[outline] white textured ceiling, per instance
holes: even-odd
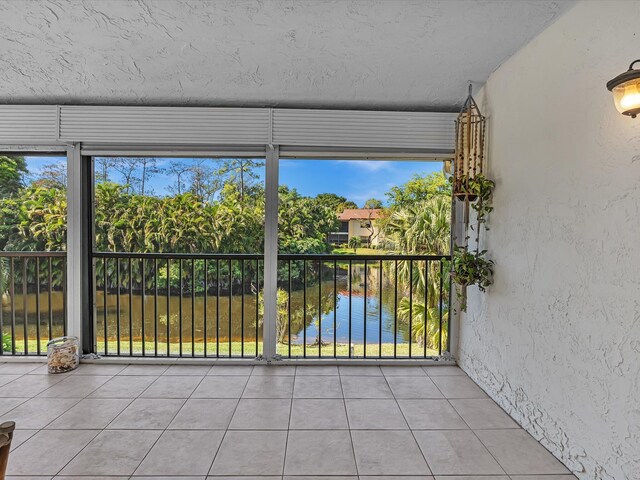
[[[573,0],[442,0],[215,0],[203,1],[155,0],[0,0],[0,103],[38,103],[259,106],[435,110],[447,110],[458,106],[464,99],[468,79],[480,84],[503,62],[573,4]]]

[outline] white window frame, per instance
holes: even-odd
[[[82,339],[84,334],[82,318],[87,314],[86,306],[88,262],[86,228],[86,176],[83,167],[84,157],[113,155],[124,156],[264,156],[266,160],[265,191],[266,198],[264,263],[265,305],[263,357],[269,362],[277,358],[275,332],[277,301],[278,182],[280,158],[375,160],[441,160],[451,158],[453,151],[455,114],[442,112],[402,112],[331,110],[173,107],[151,107],[27,105],[0,105],[0,152],[66,152],[68,169],[67,270],[67,332]],[[451,333],[455,335],[456,330],[452,320]],[[184,122],[189,122],[190,129],[184,129]]]

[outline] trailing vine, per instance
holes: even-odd
[[[486,224],[489,213],[493,212],[492,199],[495,182],[487,178],[482,174],[477,174],[473,177],[464,178],[462,184],[464,188],[457,196],[465,201],[465,223],[475,234],[475,249],[470,250],[469,243],[470,237],[466,231],[463,244],[459,245],[454,241],[452,260],[451,276],[457,287],[457,292],[461,302],[460,307],[462,311],[466,311],[466,286],[475,285],[483,292],[492,282],[494,261],[486,258],[487,250],[480,250],[480,230],[488,231]],[[469,224],[469,208],[475,212],[475,223]]]

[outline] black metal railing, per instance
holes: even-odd
[[[0,355],[46,355],[46,342],[53,338],[66,335],[66,252],[9,252],[1,251],[0,256],[0,332],[2,339],[0,343]]]
[[[448,350],[448,315],[451,291],[448,270],[448,256],[388,255],[327,255],[281,254],[278,258],[278,276],[276,328],[277,353],[285,358],[431,358]],[[103,355],[205,357],[254,357],[262,354],[263,314],[263,256],[258,254],[155,254],[94,252],[95,336],[98,353]]]
[[[282,357],[325,358],[429,358],[437,356],[448,350],[449,308],[451,301],[451,285],[449,273],[449,256],[395,255],[325,255],[281,254],[278,258],[278,306],[276,323],[277,351]]]
[[[262,283],[263,255],[119,253],[94,252],[95,333],[97,353],[104,355],[133,356],[229,357],[256,357],[262,353]]]

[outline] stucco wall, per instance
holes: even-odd
[[[585,1],[578,4],[491,75],[480,97],[489,122],[489,174],[498,182],[486,245],[496,263],[495,282],[486,295],[470,288],[467,314],[461,320],[459,355],[460,365],[528,430],[582,479],[640,479],[640,118],[634,120],[618,114],[604,84],[640,55],[640,1]]]
[[[362,227],[362,224],[369,223],[373,225],[373,233],[372,246],[377,246],[379,243],[379,228],[375,224],[373,220],[349,220],[349,238],[355,237],[359,237],[363,239],[363,242],[367,243],[366,242],[365,238],[367,238],[372,234],[371,229]]]

